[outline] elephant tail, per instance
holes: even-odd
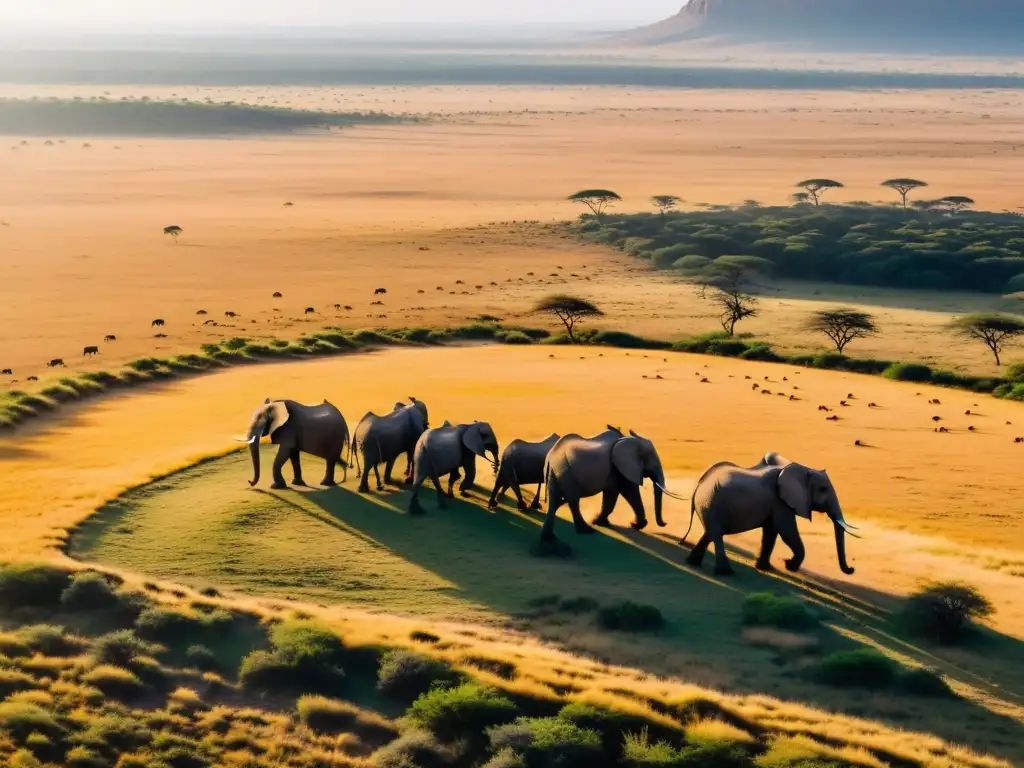
[[[692,525],[695,513],[695,508],[696,486],[691,496],[690,513],[691,511],[688,528],[686,532],[680,540],[680,544],[685,543],[688,536],[692,528]]]
[[[361,475],[362,471],[359,459],[359,453],[356,438],[353,436],[349,442],[348,466],[353,466],[353,461],[354,459],[357,474]]]

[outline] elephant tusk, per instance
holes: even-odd
[[[845,521],[839,520],[837,523],[847,534],[855,538],[862,538],[861,536],[855,533],[851,530],[852,526],[848,525]]]
[[[653,484],[658,488],[665,494],[674,499],[682,501],[687,501],[690,499],[682,497],[671,492],[658,483]]]
[[[234,438],[236,442],[244,443],[248,444],[252,443],[258,438],[254,437],[252,438]]]

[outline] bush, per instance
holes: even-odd
[[[912,631],[948,644],[955,643],[965,638],[971,628],[973,620],[987,617],[993,613],[993,607],[987,599],[971,586],[956,582],[932,583],[909,599],[903,614]]]
[[[170,643],[185,642],[208,627],[208,620],[207,616],[183,612],[167,608],[154,606],[146,609],[140,614],[135,623],[135,629],[139,636],[147,639]]]
[[[64,727],[59,724],[51,712],[33,704],[4,702],[0,704],[0,729],[5,730],[21,743],[33,732],[42,734],[51,738],[61,738],[65,732]]]
[[[416,343],[424,343],[428,341],[432,331],[428,328],[416,328],[406,330],[403,337],[408,341]]]
[[[220,669],[220,664],[214,653],[205,645],[190,645],[186,651],[186,658],[190,664],[201,671],[216,671]]]
[[[26,607],[55,607],[60,604],[61,596],[69,583],[70,571],[52,566],[16,563],[0,567],[0,608],[11,609]]]
[[[859,687],[879,689],[887,688],[896,680],[898,668],[892,660],[874,649],[863,648],[855,650],[836,652],[823,659],[816,669],[815,676],[822,683],[839,687]]]
[[[264,691],[292,691],[329,692],[341,686],[345,676],[342,666],[344,659],[344,647],[339,637],[331,631],[312,622],[292,621],[276,625],[271,632],[272,651],[254,651],[244,658],[238,675],[243,687]]]
[[[528,768],[527,762],[521,755],[510,749],[503,749],[492,756],[490,760],[482,766],[484,768]]]
[[[539,718],[533,719],[521,718],[513,723],[488,729],[488,736],[494,751],[513,750],[523,756],[529,768],[558,768],[562,766],[592,766],[607,765],[612,763],[604,754],[600,738],[595,731],[583,728],[569,721],[556,718]]]
[[[455,764],[456,758],[449,750],[442,746],[432,734],[423,730],[413,730],[407,732],[391,743],[373,753],[371,763],[377,768],[441,768]]]
[[[669,729],[652,723],[640,715],[615,711],[586,702],[576,701],[566,705],[558,712],[558,717],[582,728],[594,731],[600,736],[606,753],[618,760],[622,755],[624,736],[629,733],[655,730],[657,738],[667,740],[678,739],[680,734]]]
[[[47,656],[66,657],[77,655],[86,644],[84,640],[74,636],[68,635],[64,627],[53,625],[33,625],[21,629],[17,634],[30,650]]]
[[[357,707],[348,703],[318,696],[302,696],[297,703],[297,713],[301,722],[315,732],[331,734],[346,733],[355,733],[365,739],[369,739],[378,743],[389,741],[397,735],[397,729],[387,721],[380,717],[370,713],[364,712]]]
[[[487,728],[511,722],[518,715],[516,705],[504,695],[495,690],[476,683],[464,683],[457,687],[446,689],[436,689],[422,695],[409,708],[407,716],[410,721],[428,730],[443,741],[453,741],[457,738],[482,734]]]
[[[137,637],[132,630],[120,630],[100,636],[92,641],[90,654],[94,662],[98,664],[108,664],[122,666],[129,665],[136,657],[149,655],[155,651],[154,646]]]
[[[621,331],[599,331],[593,338],[592,343],[607,346],[630,349],[653,349],[658,350],[671,348],[671,344],[663,341],[645,338]]]
[[[768,593],[754,593],[747,596],[744,601],[742,611],[742,623],[749,626],[769,626],[792,631],[808,631],[818,626],[819,620],[803,601],[795,598],[778,596]]]
[[[956,698],[955,693],[940,674],[932,670],[921,668],[916,668],[906,671],[899,679],[899,686],[902,690],[911,695],[933,698]]]
[[[812,367],[817,368],[831,370],[843,369],[847,367],[849,360],[845,355],[833,352],[829,352],[814,356],[812,363]]]
[[[691,271],[700,271],[707,267],[712,262],[706,257],[694,254],[690,254],[678,259],[671,264],[672,268],[677,269]]]
[[[37,684],[34,678],[23,672],[14,669],[0,668],[0,699],[6,698],[12,694],[36,688]]]
[[[718,356],[733,357],[738,357],[748,350],[748,344],[742,340],[732,339],[715,339],[709,341],[706,348],[706,353]]]
[[[768,362],[784,362],[785,358],[774,351],[768,343],[757,343],[747,348],[740,356],[741,359]]]
[[[578,597],[560,600],[557,606],[557,610],[561,612],[576,614],[586,613],[597,610],[600,606],[597,601],[587,597]]]
[[[70,583],[61,595],[61,601],[65,606],[77,610],[94,610],[106,608],[114,605],[119,601],[113,586],[106,577],[99,573],[86,571],[74,574],[71,578]]]
[[[146,686],[136,675],[127,669],[111,665],[99,665],[84,675],[82,681],[109,696],[116,698],[128,699],[136,697],[145,691]]]
[[[652,742],[646,731],[639,734],[627,734],[624,746],[624,765],[643,768],[745,768],[751,765],[750,753],[742,746],[733,741],[719,742],[707,742],[688,746],[678,749],[671,744],[663,741]]]
[[[603,608],[598,612],[597,617],[599,625],[606,629],[633,632],[655,631],[661,629],[665,623],[661,612],[657,607],[627,601],[620,604]]]
[[[460,677],[445,663],[408,651],[395,649],[389,652],[382,658],[378,672],[377,688],[383,692],[412,700],[431,689],[436,683],[445,684],[456,684]]]
[[[109,761],[103,758],[96,753],[82,745],[71,748],[66,754],[65,761],[67,768],[106,768],[110,765]]]
[[[534,343],[532,338],[521,331],[515,330],[507,331],[499,336],[501,343],[512,345],[529,345]]]
[[[932,372],[929,366],[921,364],[909,363],[894,363],[886,368],[882,375],[886,378],[893,380],[916,382],[927,382],[931,380],[932,376]]]

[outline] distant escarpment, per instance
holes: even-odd
[[[794,44],[804,48],[829,49],[974,53],[979,55],[1024,52],[1024,4],[1019,0],[689,0],[678,14],[659,23],[623,34],[620,38],[623,42],[642,45],[655,45],[705,38],[720,38],[724,42]]]

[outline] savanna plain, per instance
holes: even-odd
[[[977,208],[1013,216],[1024,206],[1024,101],[1019,91],[697,91],[607,87],[260,87],[3,85],[2,98],[247,104],[297,110],[387,114],[399,119],[268,135],[83,135],[71,131],[4,136],[0,199],[0,366],[6,391],[42,396],[44,414],[0,432],[0,558],[9,563],[0,573],[0,754],[10,765],[139,766],[552,765],[1003,766],[1024,764],[1024,580],[1023,405],[984,392],[799,365],[677,351],[669,344],[720,330],[717,314],[684,270],[668,269],[585,233],[569,193],[604,187],[622,196],[608,216],[651,212],[651,195],[678,195],[680,211],[789,206],[797,181],[822,175],[844,182],[823,197],[823,207],[860,201],[891,210],[895,196],[879,182],[904,175],[928,181],[918,197],[971,196]],[[481,461],[474,494],[439,511],[430,488],[424,517],[409,517],[407,488],[359,494],[354,470],[338,488],[268,489],[272,447],[263,446],[264,481],[251,489],[249,457],[234,451],[254,409],[268,397],[337,404],[351,425],[413,396],[429,405],[431,426],[487,420],[501,443],[622,426],[654,441],[666,473],[665,528],[630,529],[624,501],[600,535],[578,538],[564,519],[557,530],[571,557],[535,557],[541,514],[486,502],[494,477]],[[1003,378],[1024,350],[1008,344],[999,367],[985,345],[949,333],[954,317],[1019,308],[1011,290],[989,293],[826,283],[784,278],[758,285],[759,312],[736,330],[790,358],[829,352],[828,339],[805,328],[813,311],[845,305],[874,315],[880,333],[851,343],[848,357],[920,363],[978,380]],[[686,564],[690,492],[706,466],[724,460],[753,466],[767,450],[827,471],[860,538],[847,538],[852,576],[839,571],[831,525],[821,514],[800,524],[809,555],[801,572],[769,571],[756,571],[757,532],[726,538],[738,574],[725,578]],[[444,336],[443,329],[480,325],[563,331],[557,320],[530,310],[554,293],[582,296],[604,311],[582,327],[665,341],[663,350],[538,342],[519,346]],[[911,598],[935,583],[959,582],[991,608],[955,645],[909,626]],[[360,349],[320,355],[230,356],[200,372],[138,364],[219,350],[296,349],[320,333],[349,338],[368,328]],[[130,381],[80,403],[40,394],[64,378],[130,370]],[[627,612],[655,612],[653,626],[629,626]],[[443,344],[423,343],[403,329],[433,329]],[[318,476],[320,459],[303,457],[307,481]]]

